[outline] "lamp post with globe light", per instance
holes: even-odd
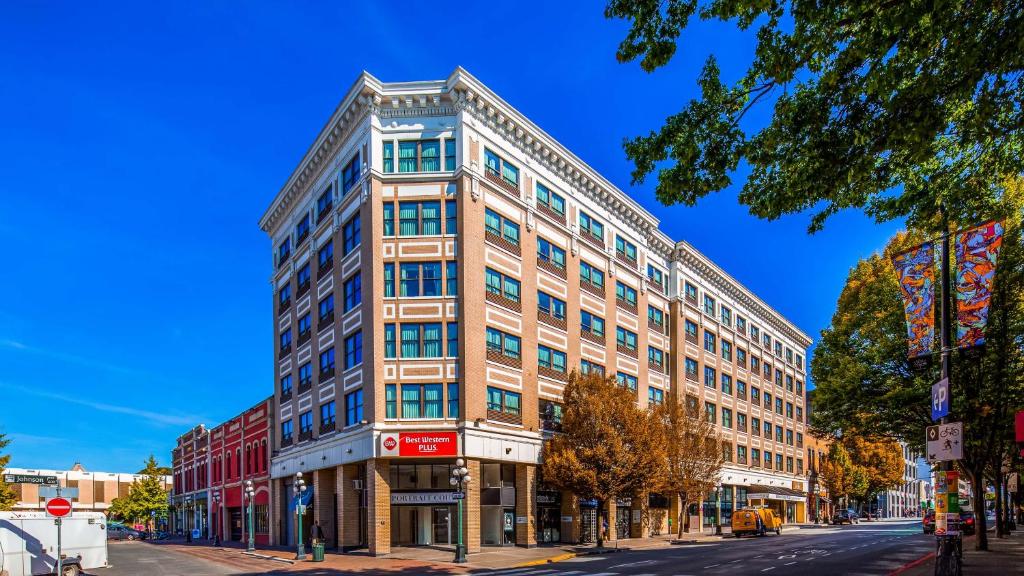
[[[721,500],[723,485],[719,482],[715,484],[716,498],[716,507],[715,530],[715,535],[722,535],[721,518]]]
[[[465,497],[466,487],[472,478],[469,474],[469,470],[465,466],[466,462],[462,458],[458,458],[455,463],[455,467],[452,471],[452,476],[450,480],[450,484],[458,489],[458,494],[456,497],[458,504],[458,523],[456,553],[454,562],[458,563],[466,563],[466,550],[463,541],[463,504]]]
[[[217,548],[221,546],[220,532],[221,520],[221,511],[220,507],[221,499],[221,494],[219,488],[213,491],[214,509],[214,544]]]
[[[254,552],[254,505],[255,489],[252,480],[246,480],[245,485],[245,495],[248,499],[248,513],[249,531],[247,547],[247,552]]]
[[[293,491],[296,498],[296,543],[297,547],[296,560],[305,560],[306,558],[302,536],[301,523],[301,516],[303,508],[302,501],[302,496],[306,489],[306,485],[301,472],[297,472],[294,478]]]

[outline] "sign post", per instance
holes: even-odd
[[[71,515],[72,511],[72,502],[66,498],[59,496],[59,485],[58,487],[58,496],[48,500],[45,505],[45,510],[48,516],[55,518],[55,522],[57,529],[56,574],[60,575],[63,573],[62,558],[62,519]]]

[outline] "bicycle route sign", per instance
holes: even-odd
[[[927,461],[932,462],[959,460],[963,458],[962,452],[963,426],[962,422],[926,427],[926,445]]]

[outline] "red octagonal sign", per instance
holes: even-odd
[[[46,503],[45,509],[48,515],[53,517],[60,518],[68,516],[72,513],[72,502],[66,498],[60,497],[56,497],[48,500]]]

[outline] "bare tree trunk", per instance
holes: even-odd
[[[596,538],[596,544],[598,548],[603,548],[604,544],[604,530],[605,532],[604,523],[605,523],[604,516],[606,503],[603,499],[598,499],[596,526],[597,535]]]
[[[976,515],[976,531],[977,535],[975,549],[979,551],[988,551],[988,544],[984,512],[985,508],[984,489],[984,476],[982,471],[971,471],[971,483],[974,496],[973,508],[977,511],[981,511],[981,513]]]
[[[996,527],[995,534],[996,538],[1002,538],[1006,537],[1002,511],[1003,509],[1003,504],[1001,496],[1002,484],[1002,476],[997,469],[994,475],[994,483],[995,495],[996,497],[994,502],[995,522]]]
[[[689,519],[688,507],[689,503],[684,496],[680,495],[680,500],[682,505],[681,516],[678,521],[677,534],[677,538],[682,538],[684,534],[684,531],[688,529]]]

